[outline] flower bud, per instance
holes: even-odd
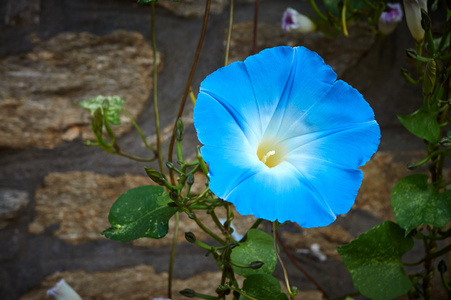
[[[64,279],[61,279],[54,287],[48,290],[47,291],[47,296],[51,296],[58,300],[82,300],[82,298],[73,290],[71,286],[66,283]]]
[[[282,29],[285,31],[295,31],[299,32],[304,33],[312,32],[316,30],[316,26],[311,19],[295,10],[291,8],[287,8],[283,14],[282,23]]]
[[[421,24],[422,28],[426,31],[430,30],[432,25],[432,22],[426,10],[422,9],[421,10]]]
[[[195,180],[194,176],[195,175],[191,174],[188,176],[187,183],[189,185],[193,185]]]
[[[261,268],[264,264],[263,262],[259,261],[255,261],[250,264],[250,268],[254,270],[257,269]]]
[[[397,26],[399,22],[401,22],[403,15],[402,8],[401,10],[401,5],[398,3],[387,3],[387,6],[388,10],[381,13],[378,24],[379,29],[382,34],[387,35],[393,32]]]
[[[408,27],[414,39],[419,43],[424,37],[425,32],[421,24],[421,9],[424,9],[427,13],[427,0],[404,0],[404,6],[406,19]]]
[[[423,95],[426,96],[430,95],[433,91],[435,86],[436,78],[436,63],[434,59],[431,59],[426,65],[423,82]]]
[[[416,50],[412,49],[413,48],[409,48],[404,51],[406,51],[406,55],[410,58],[415,59],[417,58],[417,54]]]
[[[185,235],[185,239],[190,243],[194,243],[196,242],[196,238],[194,234],[191,232],[186,232]]]
[[[146,175],[156,183],[160,185],[165,185],[165,184],[167,181],[166,177],[153,168],[145,167]]]
[[[185,289],[179,292],[179,293],[184,296],[188,298],[194,298],[196,295],[195,291],[191,289]]]
[[[169,195],[170,199],[174,201],[178,201],[179,199],[178,200],[179,196],[179,191],[176,189],[171,189],[169,193]]]
[[[184,136],[184,128],[183,123],[181,118],[180,117],[177,121],[175,131],[175,136],[177,141],[182,141]]]

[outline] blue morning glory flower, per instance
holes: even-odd
[[[293,221],[304,227],[326,226],[335,220],[337,215],[348,212],[353,204],[363,178],[362,172],[357,168],[365,164],[377,150],[380,138],[380,130],[371,108],[359,92],[343,81],[336,79],[336,75],[319,55],[303,47],[278,47],[268,49],[248,58],[243,62],[235,62],[214,72],[202,82],[194,111],[194,122],[200,142],[204,144],[200,151],[209,168],[210,189],[218,197],[234,204],[239,213],[278,222]]]

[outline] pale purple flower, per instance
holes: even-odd
[[[48,290],[47,291],[47,296],[51,296],[58,300],[82,300],[82,298],[73,290],[71,286],[66,283],[64,279],[61,279],[55,286]]]
[[[400,3],[387,3],[387,6],[388,10],[383,12],[382,13],[379,19],[379,23],[378,24],[379,29],[383,34],[387,35],[394,31],[399,22],[401,22],[403,17],[403,14]]]
[[[297,31],[302,33],[306,33],[311,32],[316,30],[316,26],[311,20],[311,19],[300,13],[294,9],[288,7],[283,14],[282,23],[282,29],[285,31]]]

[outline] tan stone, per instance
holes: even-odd
[[[267,48],[284,45],[295,46],[304,46],[318,53],[333,69],[337,73],[338,77],[342,76],[345,70],[356,64],[359,60],[369,49],[375,40],[375,36],[370,32],[369,27],[362,24],[350,26],[349,31],[349,37],[345,37],[341,35],[335,38],[328,37],[319,32],[315,32],[304,34],[283,31],[280,24],[258,23],[257,46],[257,52]],[[237,61],[241,61],[252,54],[253,26],[253,22],[246,22],[233,25],[229,62]]]
[[[54,232],[55,236],[75,245],[104,237],[99,233],[110,227],[108,220],[108,214],[111,206],[118,197],[126,191],[135,187],[152,184],[151,180],[145,176],[127,174],[115,177],[87,172],[69,172],[67,173],[51,173],[45,179],[44,187],[37,190],[35,194],[36,202],[36,217],[29,225],[29,231],[33,233],[41,233],[49,226],[53,224],[59,224],[59,229]],[[208,238],[207,234],[201,230],[193,220],[189,219],[185,213],[180,213],[180,233],[178,237],[178,242],[185,242],[184,232],[193,232],[198,239],[204,240]],[[170,220],[170,231],[166,237],[158,240],[145,238],[134,241],[136,246],[157,247],[170,245],[172,241],[175,218]],[[237,233],[244,234],[255,220],[252,216],[241,216],[232,208],[235,215],[234,225],[237,229]],[[201,222],[214,231],[218,236],[222,237],[222,233],[218,230],[213,230],[215,226],[210,215],[204,211],[200,211],[197,216]],[[225,209],[216,209],[219,218],[225,218],[226,213]],[[195,174],[200,184],[203,175]]]
[[[318,291],[314,290],[309,290],[311,291],[300,291],[295,298],[301,300],[322,300],[324,299],[322,293]]]
[[[54,286],[59,280],[64,278],[69,285],[85,300],[93,299],[102,300],[100,299],[119,300],[145,300],[167,296],[167,285],[168,273],[163,273],[157,274],[151,266],[143,265],[134,267],[121,269],[105,272],[96,272],[90,273],[81,270],[77,271],[58,272],[49,276],[36,288],[23,295],[19,300],[47,300],[46,291]],[[172,300],[182,300],[187,298],[179,294],[179,291],[188,288],[192,289],[199,293],[215,296],[215,291],[221,280],[221,272],[204,272],[184,280],[178,279],[173,279]],[[317,291],[312,290],[299,292],[295,299],[310,300],[322,300],[322,294]],[[241,287],[244,278],[240,277],[236,279]],[[286,293],[285,284],[281,281],[282,292]]]
[[[133,175],[127,174],[116,177],[97,174],[90,172],[70,172],[68,173],[51,173],[45,179],[44,187],[37,190],[35,194],[36,202],[36,216],[32,223],[29,224],[29,230],[33,233],[39,233],[44,232],[45,228],[53,224],[59,224],[59,228],[54,235],[71,243],[81,243],[101,238],[100,232],[110,227],[108,220],[108,215],[110,207],[119,196],[127,190],[138,186],[151,184],[151,180],[144,176]]]
[[[2,121],[0,129],[0,148],[19,148],[34,147],[51,148],[65,140],[73,140],[81,133],[84,138],[93,138],[90,127],[90,113],[79,107],[78,103],[86,99],[93,98],[100,94],[105,95],[118,95],[126,99],[124,107],[134,119],[142,111],[151,91],[152,79],[153,52],[145,39],[139,32],[116,31],[108,35],[98,36],[87,33],[64,33],[46,41],[39,41],[36,37],[32,38],[36,45],[32,52],[14,56],[10,56],[0,60],[0,117]],[[131,128],[131,123],[124,117],[120,126],[114,126],[115,133],[119,136]],[[162,68],[160,54],[158,60],[159,68]]]
[[[22,296],[20,300],[41,300],[48,299],[46,296],[46,290],[50,289],[55,283],[64,278],[69,285],[85,300],[94,299],[121,299],[134,300],[143,299],[147,300],[156,297],[165,297],[167,294],[167,283],[168,273],[163,273],[157,274],[151,266],[142,265],[135,267],[116,270],[108,272],[96,272],[90,273],[83,271],[62,272],[56,273],[46,278],[39,287]],[[186,299],[177,292],[187,288],[195,289],[197,292],[214,295],[216,285],[220,283],[221,277],[221,272],[205,272],[185,280],[175,279],[173,282],[173,300],[182,299]]]
[[[422,151],[412,151],[400,153],[398,152],[386,152],[378,151],[362,168],[364,178],[355,202],[353,208],[357,208],[365,210],[376,216],[386,219],[394,221],[394,216],[391,205],[390,195],[395,184],[401,179],[406,176],[414,173],[406,168],[407,164],[414,161],[419,161],[422,157],[427,155]],[[397,155],[397,160],[394,159]]]

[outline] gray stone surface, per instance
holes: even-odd
[[[0,148],[23,148],[30,147],[51,148],[65,140],[70,141],[81,135],[85,138],[93,138],[90,127],[90,113],[79,108],[78,103],[86,99],[93,98],[99,95],[118,95],[126,99],[125,108],[135,119],[143,109],[148,99],[152,84],[151,75],[153,62],[152,51],[143,36],[135,32],[117,31],[105,36],[98,36],[87,33],[67,33],[61,34],[47,41],[41,41],[35,37],[36,46],[32,52],[0,59],[0,118],[2,122],[0,126]],[[124,116],[121,125],[114,128],[118,136],[130,129],[132,123]],[[161,63],[160,56],[157,63]]]
[[[0,142],[0,186],[4,189],[29,191],[30,202],[14,223],[0,230],[0,248],[0,299],[15,300],[21,297],[44,297],[42,292],[62,276],[67,277],[74,287],[92,286],[87,297],[101,293],[110,299],[129,299],[129,295],[144,295],[141,284],[153,292],[152,281],[158,291],[165,290],[164,274],[167,270],[170,250],[169,237],[158,244],[143,239],[133,243],[119,243],[102,238],[98,232],[105,228],[108,205],[121,191],[117,185],[138,185],[145,180],[143,166],[157,167],[155,163],[140,163],[103,153],[99,148],[85,148],[78,137],[87,125],[88,114],[78,108],[71,114],[57,115],[57,125],[49,134],[48,139],[36,138],[41,129],[35,120],[48,122],[42,114],[33,115],[28,108],[21,119],[16,117],[15,110],[23,105],[23,98],[4,97],[20,81],[24,86],[15,87],[17,95],[32,94],[29,85],[33,84],[39,99],[26,106],[35,109],[48,96],[58,99],[73,99],[80,85],[87,84],[86,91],[95,97],[109,82],[104,78],[100,87],[77,76],[85,65],[69,61],[64,52],[50,59],[42,45],[58,36],[60,43],[54,46],[63,49],[67,44],[62,36],[81,36],[83,31],[103,37],[118,29],[139,32],[143,53],[147,53],[150,22],[149,8],[132,1],[114,0],[81,0],[73,1],[47,0],[41,4],[39,26],[12,26],[4,24],[7,2],[0,0],[0,79],[0,119],[11,126],[25,120],[33,121],[35,126],[22,141],[15,141],[15,146],[6,140],[23,135],[21,125]],[[363,170],[365,179],[354,208],[327,230],[300,231],[293,223],[279,228],[294,256],[333,298],[354,291],[350,276],[333,251],[333,245],[342,243],[384,220],[391,217],[389,195],[391,187],[406,171],[403,166],[422,155],[417,152],[425,146],[401,126],[395,115],[412,112],[422,100],[419,92],[399,76],[399,67],[415,68],[405,57],[404,49],[414,46],[404,22],[389,38],[374,41],[364,30],[362,35],[347,39],[339,36],[340,44],[316,34],[306,35],[287,34],[280,31],[280,21],[283,11],[289,6],[310,14],[307,1],[265,0],[260,3],[259,49],[284,44],[308,46],[325,57],[326,62],[332,65],[342,78],[360,91],[373,108],[382,130],[381,151]],[[158,78],[160,118],[166,141],[163,145],[165,156],[172,125],[181,99],[197,44],[201,23],[201,18],[182,18],[157,5],[157,48],[164,56],[164,67]],[[192,85],[195,95],[201,81],[209,74],[224,64],[224,34],[228,24],[227,4],[220,13],[210,15],[206,37]],[[184,283],[183,287],[195,286],[194,278],[207,285],[216,284],[217,267],[211,257],[205,258],[205,251],[184,242],[177,249],[174,277]],[[250,54],[249,29],[254,9],[253,4],[235,0],[235,31],[232,52],[233,59],[243,59]],[[154,141],[153,118],[153,103],[148,101],[150,78],[143,75],[135,93],[142,105],[137,120],[149,141]],[[3,72],[7,61],[13,61],[20,72],[12,75],[46,74],[38,66],[45,69],[51,61],[49,69],[67,79],[65,85],[43,84],[32,76],[18,76],[19,80],[14,79],[10,88],[1,85],[10,74]],[[198,142],[191,121],[192,104],[188,102],[184,121],[186,125],[184,149],[189,158]],[[131,130],[117,140],[129,152],[148,155],[137,133]],[[315,288],[283,255],[293,284],[303,291]],[[295,253],[298,248],[307,248],[316,242],[328,257],[327,262],[320,262],[307,255]],[[132,65],[139,74],[150,74],[150,64],[140,66],[131,56],[124,66]],[[90,184],[107,182],[112,191],[97,192]],[[62,101],[49,104],[53,106],[76,108],[76,103]],[[128,49],[122,40],[116,43],[117,56],[128,55],[120,52]],[[114,77],[119,87],[133,72]],[[118,292],[117,296],[104,290],[103,279]],[[248,220],[234,222],[238,230],[248,227]],[[193,230],[192,223],[182,219],[183,230]],[[91,59],[84,62],[89,66],[103,62]],[[67,68],[60,72],[58,65],[65,61]],[[279,267],[274,276],[284,278]],[[104,203],[88,200],[99,197]],[[145,297],[166,295],[159,292]],[[140,178],[125,182],[140,173]],[[74,184],[79,184],[78,199]],[[34,223],[36,232],[28,231]],[[269,232],[269,223],[262,226]],[[49,150],[34,147],[54,147]],[[120,67],[111,69],[121,72]],[[83,118],[74,117],[83,113]]]
[[[156,4],[167,9],[173,13],[179,16],[186,17],[194,17],[198,18],[203,17],[205,10],[205,1],[191,0],[181,0],[177,1],[169,0],[160,0]],[[222,13],[229,4],[229,0],[212,0],[210,6],[210,14],[218,14]],[[235,0],[235,4],[255,2],[255,0]]]
[[[5,24],[11,26],[19,26],[36,25],[40,23],[41,0],[5,0],[6,4],[6,11],[4,19]]]
[[[24,191],[7,189],[0,189],[0,230],[2,229],[15,220],[29,203],[30,199],[28,192]]]
[[[202,17],[205,11],[205,5],[204,1],[192,0],[182,0],[177,2],[173,1],[165,0],[163,1],[158,1],[157,4],[169,10],[175,14],[180,16],[187,17]],[[228,2],[227,0],[211,0],[210,13],[214,14],[218,14],[222,12]]]

